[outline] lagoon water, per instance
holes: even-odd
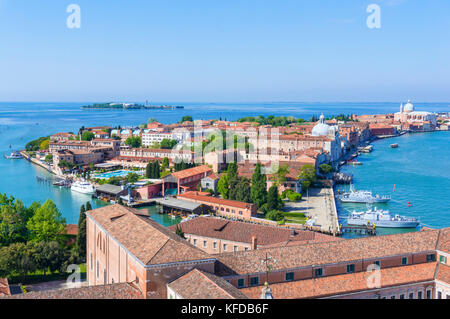
[[[29,140],[63,131],[77,132],[81,126],[119,125],[123,126],[143,124],[151,117],[165,124],[178,121],[183,115],[190,115],[195,119],[220,119],[235,120],[244,116],[271,115],[280,115],[300,117],[307,119],[322,112],[326,115],[341,114],[371,114],[397,112],[400,103],[202,103],[176,103],[166,102],[154,104],[184,105],[185,109],[167,110],[85,110],[80,107],[88,103],[2,103],[0,105],[0,153],[10,152],[9,145],[14,149],[22,149]],[[378,193],[390,193],[396,183],[396,191],[393,195],[394,201],[387,206],[394,212],[409,216],[420,216],[425,224],[436,227],[450,226],[450,169],[449,165],[450,151],[450,132],[407,135],[399,138],[374,143],[375,149],[372,154],[362,156],[360,160],[364,162],[364,166],[345,168],[355,175],[355,187],[372,189]],[[1,156],[0,161],[0,193],[5,193],[20,199],[27,205],[34,201],[54,200],[68,223],[77,223],[80,206],[90,199],[90,196],[74,193],[69,190],[38,182],[36,177],[52,177],[45,170],[24,160],[7,160]],[[415,103],[417,110],[442,111],[450,111],[449,103]],[[394,142],[400,145],[400,149],[392,150],[387,147]],[[101,201],[93,201],[94,208],[104,205]],[[411,201],[414,207],[408,208],[404,201]],[[171,224],[173,221],[159,220],[163,224]]]
[[[353,174],[355,189],[371,190],[376,194],[392,196],[392,200],[385,204],[376,204],[380,209],[389,210],[394,214],[398,214],[403,216],[420,218],[423,224],[434,228],[445,227],[450,227],[450,132],[434,132],[430,133],[407,134],[400,137],[373,142],[374,150],[369,154],[362,154],[358,157],[358,161],[362,162],[363,166],[344,166],[341,171]],[[353,210],[361,211],[366,209],[366,205],[345,203],[338,205],[338,210],[344,215]],[[399,148],[392,150],[389,146],[394,143],[399,144]],[[338,187],[338,189],[348,189],[348,187]]]

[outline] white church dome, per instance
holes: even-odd
[[[324,116],[325,115],[321,114],[319,123],[313,127],[311,136],[325,136],[329,134],[330,126],[325,123]]]
[[[414,106],[409,99],[408,102],[404,107],[403,111],[406,112],[413,112],[414,110]]]

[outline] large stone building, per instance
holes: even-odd
[[[422,130],[426,131],[435,129],[437,125],[437,115],[433,113],[429,112],[421,111],[416,111],[414,106],[410,101],[405,105],[400,105],[400,112],[394,113],[394,120],[400,122],[423,127],[419,130]]]

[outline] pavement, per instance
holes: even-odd
[[[49,290],[55,290],[64,289],[75,288],[74,284],[72,282],[68,282],[65,280],[59,280],[55,281],[52,281],[34,284],[25,285],[28,292],[44,291]],[[20,286],[14,285],[14,293],[12,290],[13,290],[13,286],[12,285],[10,290],[12,294],[17,294],[22,293]],[[86,282],[85,280],[81,282],[79,287],[89,286],[88,285],[87,280]]]
[[[302,201],[299,202],[289,203],[285,206],[285,211],[292,212],[302,212],[311,219],[311,218],[315,220],[314,226],[318,226],[324,231],[336,231],[338,227],[337,211],[335,206],[333,190],[330,188],[323,188],[319,189],[308,189],[308,196],[304,196]]]

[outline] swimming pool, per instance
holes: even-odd
[[[112,177],[124,177],[130,173],[135,173],[139,174],[142,172],[137,172],[125,170],[119,170],[117,171],[107,172],[100,174],[98,174],[94,175],[94,178],[107,179],[111,178]]]

